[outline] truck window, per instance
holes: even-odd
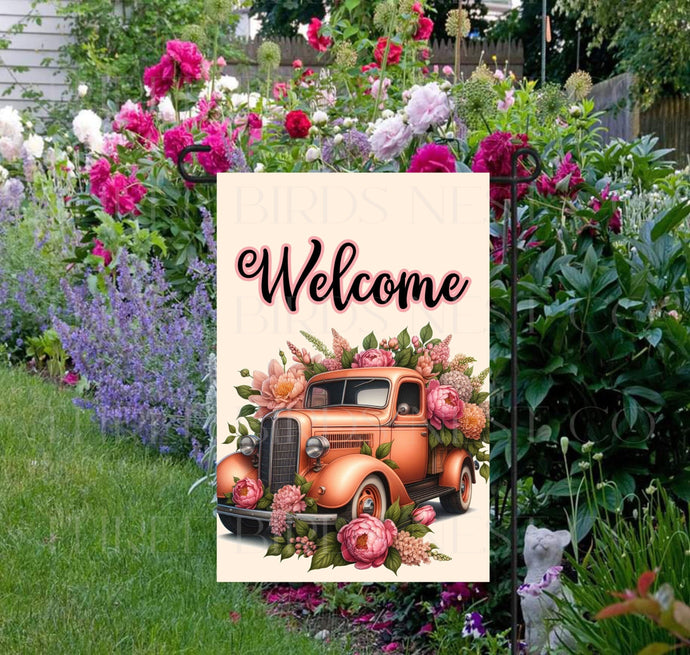
[[[376,408],[383,408],[387,406],[390,390],[390,383],[387,379],[364,378],[349,378],[345,380],[330,380],[313,384],[309,388],[305,402],[305,407],[310,409],[338,406],[360,406]]]
[[[420,398],[420,385],[414,382],[405,382],[400,385],[400,388],[398,394],[398,399],[396,409],[399,411],[401,405],[406,404],[409,406],[410,410],[409,415],[415,415],[419,414],[421,405]]]

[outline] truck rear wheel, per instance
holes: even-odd
[[[341,516],[349,521],[363,514],[371,515],[383,520],[388,506],[386,487],[378,476],[374,475],[370,475],[360,484],[351,501],[342,511]]]
[[[439,497],[441,504],[444,510],[450,513],[461,514],[466,512],[470,506],[472,495],[472,483],[471,462],[467,459],[461,468],[459,490]]]
[[[239,536],[255,536],[260,534],[265,530],[266,526],[263,522],[251,519],[240,519],[236,517],[226,515],[218,513],[218,515],[224,527],[229,531]]]

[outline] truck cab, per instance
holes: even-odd
[[[240,439],[238,452],[223,459],[217,466],[217,510],[224,527],[235,533],[259,533],[270,518],[270,510],[237,508],[229,501],[236,480],[244,478],[259,479],[273,494],[284,485],[293,485],[296,474],[312,483],[308,495],[316,500],[317,512],[294,515],[312,525],[331,526],[340,516],[349,520],[365,513],[383,519],[388,506],[397,500],[400,505],[420,504],[437,497],[446,511],[461,514],[469,508],[476,468],[470,455],[465,449],[439,446],[429,449],[425,380],[416,370],[399,367],[345,369],[318,374],[309,379],[302,408],[275,411],[262,418],[260,435],[246,435]]]

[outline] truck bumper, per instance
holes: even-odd
[[[218,503],[216,507],[217,513],[241,519],[243,518],[256,520],[268,523],[270,520],[271,512],[267,510],[263,510],[239,508],[233,505],[222,504]],[[325,514],[309,513],[296,513],[287,515],[287,524],[294,524],[295,520],[301,520],[311,525],[320,526],[328,526],[335,525],[338,515],[334,513]]]

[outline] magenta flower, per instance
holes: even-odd
[[[177,65],[178,69],[178,86],[200,80],[202,77],[207,80],[208,76],[209,63],[205,61],[203,56],[198,47],[195,43],[176,40],[167,41],[166,48],[166,52]]]
[[[103,186],[110,177],[111,171],[111,165],[107,158],[101,158],[93,164],[89,170],[90,186],[90,192],[94,195],[98,196],[101,192]]]
[[[393,355],[389,350],[375,349],[370,349],[356,354],[353,361],[352,368],[383,367],[395,366],[395,360]]]
[[[104,247],[104,244],[98,239],[94,239],[94,246],[91,252],[92,255],[103,258],[103,262],[106,267],[111,263],[112,259],[112,253]]]
[[[456,429],[458,426],[458,419],[462,417],[464,409],[464,403],[460,398],[456,389],[450,386],[440,384],[438,380],[432,380],[427,388],[427,418],[433,427],[440,431],[443,425],[450,429]]]
[[[194,137],[182,124],[165,132],[163,139],[165,156],[170,159],[177,165],[180,152],[183,148],[194,144]],[[191,155],[187,154],[184,161],[190,161]]]
[[[106,180],[102,186],[99,194],[99,198],[103,206],[104,211],[111,215],[119,214],[121,215],[129,213],[140,214],[137,205],[147,192],[146,188],[139,181],[134,174],[127,176],[122,173],[117,173]]]
[[[254,509],[264,493],[263,485],[260,479],[243,478],[236,483],[232,491],[233,502],[237,507],[249,509]]]
[[[431,525],[434,521],[436,516],[433,508],[429,505],[425,505],[416,508],[412,513],[412,517],[416,522],[427,526]]]
[[[346,561],[355,563],[355,568],[362,570],[371,567],[377,567],[383,564],[388,554],[388,550],[392,544],[397,534],[397,528],[389,518],[384,521],[372,516],[363,514],[358,518],[353,520],[341,528],[337,535],[337,539],[341,544],[341,553]]]
[[[68,371],[62,379],[62,383],[69,386],[75,386],[80,380],[80,375],[73,371]]]
[[[332,43],[332,39],[330,37],[318,35],[322,25],[322,21],[316,17],[313,17],[307,30],[307,39],[310,46],[314,49],[320,52],[324,52],[329,48]]]
[[[608,200],[614,203],[620,201],[619,195],[615,192],[610,192],[610,183],[607,183],[602,190],[599,198],[591,198],[589,205],[596,213],[602,208],[602,203]],[[621,230],[621,210],[616,208],[609,220],[608,229],[616,234],[619,234]],[[595,226],[597,225],[597,221],[592,221],[591,225]]]
[[[412,158],[407,172],[444,172],[448,173],[455,172],[456,161],[450,149],[446,146],[429,143],[419,148]]]
[[[116,115],[113,122],[113,128],[117,131],[127,130],[137,135],[139,143],[148,149],[159,142],[159,133],[155,126],[153,115],[142,110],[141,103],[134,103],[129,99]]]
[[[429,39],[433,31],[434,25],[433,21],[429,18],[424,16],[420,16],[415,34],[414,33],[413,39],[417,41],[425,40]]]
[[[569,151],[563,159],[553,177],[549,177],[545,174],[540,175],[536,183],[537,191],[544,196],[552,195],[567,196],[571,198],[575,197],[579,188],[584,182],[580,169],[576,163],[572,160],[572,155]]]

